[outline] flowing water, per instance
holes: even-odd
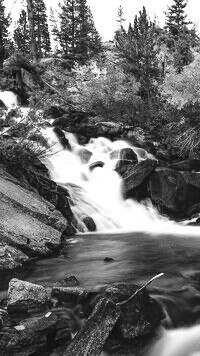
[[[158,341],[146,353],[150,356],[200,356],[200,325],[191,327],[200,320],[200,264],[199,260],[200,242],[200,230],[196,227],[190,227],[175,223],[160,215],[148,200],[140,204],[131,199],[123,200],[123,182],[114,170],[117,159],[111,159],[111,152],[131,145],[124,141],[112,142],[104,138],[92,139],[83,148],[72,134],[65,133],[71,145],[71,151],[63,149],[52,129],[48,127],[43,134],[52,142],[52,154],[42,159],[48,168],[53,180],[66,187],[69,191],[73,201],[72,209],[78,220],[79,231],[83,231],[67,241],[60,256],[36,262],[27,272],[26,279],[33,282],[42,283],[47,285],[71,275],[76,275],[82,287],[96,288],[102,285],[120,282],[142,284],[157,274],[163,272],[164,276],[148,287],[149,293],[161,302],[166,312],[166,318],[163,324],[164,330],[159,337]],[[82,221],[83,216],[91,216],[97,227],[97,233],[89,233]],[[140,160],[148,158],[156,159],[145,151],[145,152],[133,147]],[[89,168],[97,161],[103,163],[103,167]],[[85,149],[93,154],[87,163]],[[107,257],[112,258],[112,262],[107,263],[103,260]],[[187,329],[182,329],[181,326],[191,326]]]

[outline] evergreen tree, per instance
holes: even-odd
[[[166,27],[169,31],[169,33],[176,39],[177,39],[181,36],[180,35],[184,29],[184,27],[191,23],[187,21],[187,16],[185,13],[185,9],[187,5],[187,1],[183,0],[173,0],[174,3],[169,7],[168,6],[168,11],[166,14]]]
[[[39,59],[45,56],[51,52],[51,45],[49,32],[47,19],[46,8],[45,4],[43,0],[33,0],[33,7],[34,25],[34,29],[36,40],[37,50],[37,54]]]
[[[173,52],[174,60],[174,66],[179,74],[183,69],[184,66],[189,64],[193,59],[191,48],[196,45],[198,41],[198,37],[195,31],[194,26],[191,31],[188,27],[189,24],[193,24],[189,21],[187,21],[187,14],[185,13],[185,9],[187,5],[187,1],[183,0],[173,0],[173,4],[168,8],[168,12],[166,14],[166,20],[167,40],[167,44],[169,49]]]
[[[118,10],[117,17],[117,21],[119,25],[119,29],[122,29],[123,27],[123,23],[125,20],[123,16],[124,14],[122,6],[120,5]]]
[[[59,41],[63,51],[66,58],[70,60],[72,67],[76,60],[77,61],[82,64],[93,55],[99,51],[101,47],[101,43],[99,35],[95,27],[91,12],[86,0],[64,0],[64,3],[59,5],[61,9],[61,13],[59,14],[60,22],[60,29],[58,30],[54,28],[54,33]]]
[[[7,53],[6,49],[6,45],[8,40],[8,33],[9,19],[9,15],[7,18],[5,15],[5,10],[4,1],[2,0],[0,0],[0,68],[2,67],[4,59],[6,58]]]
[[[157,46],[156,37],[156,28],[155,23],[152,23],[148,18],[145,7],[143,7],[143,10],[139,12],[139,16],[135,16],[133,27],[130,23],[129,26],[128,31],[123,30],[116,33],[115,39],[116,45],[123,59],[124,59],[123,64],[125,71],[131,72],[140,83],[141,91],[141,97],[145,100],[150,104],[151,100],[155,91],[155,80],[159,78],[159,73],[157,55],[158,50]]]
[[[13,37],[16,49],[24,55],[28,55],[30,52],[30,36],[29,31],[27,14],[25,10],[22,10],[19,16],[19,19],[16,24],[16,29],[15,27]]]

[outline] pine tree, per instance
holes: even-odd
[[[28,23],[28,19],[27,14],[25,10],[22,10],[19,16],[19,19],[16,24],[16,29],[15,27],[13,37],[16,49],[20,52],[25,56],[29,55],[30,51],[30,37]]]
[[[173,0],[174,2],[169,8],[168,6],[168,11],[166,14],[166,27],[169,31],[170,34],[176,39],[178,39],[180,35],[186,26],[191,23],[192,22],[190,22],[186,20],[187,16],[185,13],[185,9],[187,5],[187,1],[183,0]]]
[[[133,27],[130,23],[129,26],[128,31],[125,31],[124,29],[116,34],[115,39],[116,45],[123,59],[123,65],[126,72],[132,73],[140,84],[141,89],[140,96],[150,104],[152,98],[154,93],[155,87],[155,80],[159,78],[159,73],[157,55],[158,50],[156,44],[156,30],[155,23],[152,23],[148,18],[147,13],[145,7],[143,7],[143,10],[139,12],[139,16],[135,16]]]
[[[100,37],[95,27],[92,15],[89,7],[86,0],[64,0],[64,3],[59,5],[61,9],[61,13],[59,14],[60,22],[60,30],[58,31],[54,29],[54,33],[59,41],[65,56],[71,63],[71,67],[76,61],[83,64],[101,49],[101,42]]]
[[[122,6],[120,5],[118,10],[117,17],[117,21],[119,25],[119,29],[122,29],[123,27],[123,23],[125,20],[123,16],[124,14]]]
[[[169,49],[173,52],[174,62],[174,66],[177,72],[179,73],[183,70],[184,66],[192,62],[193,58],[191,47],[193,47],[197,41],[198,36],[194,33],[194,26],[191,31],[188,27],[189,24],[193,24],[189,21],[187,21],[187,14],[185,13],[185,9],[187,5],[187,1],[183,0],[173,0],[173,4],[168,8],[168,12],[166,14],[166,28],[168,32],[167,43]]]
[[[34,30],[36,38],[37,50],[37,54],[39,59],[47,55],[51,52],[51,45],[49,32],[47,19],[46,8],[45,4],[43,0],[33,0],[33,6],[34,26]]]
[[[2,0],[0,0],[0,68],[2,68],[3,62],[6,57],[6,45],[8,38],[8,33],[9,19],[9,15],[7,18],[5,15],[5,10],[4,1]]]

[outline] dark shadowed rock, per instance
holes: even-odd
[[[164,318],[164,314],[162,310],[161,305],[155,300],[149,296],[145,290],[143,290],[127,303],[123,305],[120,305],[121,315],[116,325],[114,330],[116,334],[115,335],[125,340],[132,340],[140,336],[146,335],[152,332],[158,325],[160,321]],[[121,302],[126,300],[134,294],[138,288],[138,286],[125,284],[117,284],[106,289],[104,293],[105,297],[110,299],[116,303]]]
[[[63,108],[57,105],[52,105],[51,107],[44,111],[44,115],[47,117],[51,116],[51,117],[55,119],[62,116],[62,115],[66,114],[66,110]]]
[[[5,109],[7,108],[3,101],[0,99],[0,108]]]
[[[92,170],[98,167],[102,168],[103,167],[105,163],[102,161],[97,161],[95,162],[94,162],[90,164],[89,165],[89,169]]]
[[[92,232],[92,231],[96,231],[96,225],[94,221],[91,217],[87,216],[86,216],[81,219],[83,223],[84,223],[88,230]]]
[[[53,348],[59,345],[65,344],[71,340],[71,337],[69,329],[67,320],[51,312],[43,316],[37,317],[33,317],[22,321],[17,325],[13,327],[10,327],[0,331],[0,344],[1,356],[27,356],[34,355],[41,356],[45,355],[50,354]]]
[[[71,146],[68,139],[65,136],[64,132],[57,126],[56,125],[53,129],[54,133],[55,133],[64,149],[69,149],[67,150],[71,151]]]
[[[152,172],[156,169],[157,163],[155,160],[145,160],[133,165],[131,164],[127,165],[125,172],[121,174],[124,184],[123,190],[125,195],[127,196],[129,192],[140,185],[145,179],[145,178],[149,176],[151,172]],[[120,174],[120,169],[122,168],[119,168],[115,170]],[[124,169],[123,166],[122,169]]]
[[[168,167],[179,171],[192,171],[192,170],[196,171],[200,171],[200,160],[196,159],[189,159],[187,160],[186,160],[169,164]]]
[[[57,286],[59,287],[53,287],[52,290],[52,297],[56,297],[59,301],[69,303],[77,303],[86,299],[88,295],[88,292],[85,290],[75,287],[61,287]]]
[[[47,306],[49,302],[49,298],[46,289],[42,286],[31,283],[14,278],[9,282],[8,295],[7,308],[9,313],[27,312],[31,310],[40,310]]]
[[[187,193],[187,186],[185,181],[182,175],[177,171],[172,169],[166,168],[160,168],[155,171],[150,175],[148,184],[149,188],[150,196],[151,200],[156,204],[163,210],[167,212],[170,212],[174,214],[181,214],[184,210],[186,205]]]

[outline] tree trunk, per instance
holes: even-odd
[[[29,24],[30,31],[31,47],[30,49],[33,61],[33,62],[37,62],[37,50],[35,38],[34,23],[33,7],[32,0],[27,0],[27,8]]]

